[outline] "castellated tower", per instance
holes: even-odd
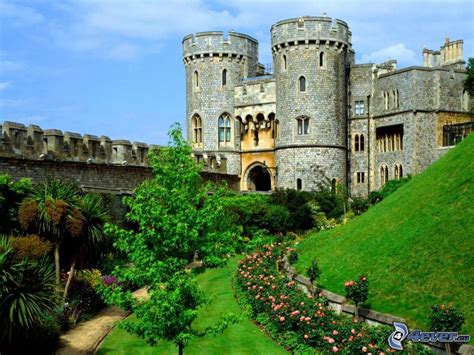
[[[227,36],[222,32],[201,32],[196,34],[183,37],[183,57],[186,73],[186,115],[187,139],[192,144],[194,153],[197,159],[204,162],[207,168],[232,175],[240,175],[240,125],[234,118],[234,88],[243,78],[256,76],[258,64],[258,42],[253,38],[244,34],[229,32]]]
[[[304,17],[281,21],[272,26],[271,31],[274,75],[276,83],[276,111],[278,130],[275,142],[275,157],[278,168],[277,177],[279,188],[294,188],[308,190],[317,189],[319,185],[339,182],[344,184],[346,180],[346,164],[347,74],[354,55],[351,46],[351,33],[346,22],[339,20],[333,20],[327,17]]]

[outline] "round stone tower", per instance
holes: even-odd
[[[234,87],[242,78],[256,76],[258,61],[258,42],[253,37],[230,31],[226,37],[223,32],[202,32],[184,37],[183,42],[183,57],[186,73],[186,114],[187,138],[197,156],[202,156],[205,162],[208,157],[216,157],[219,164],[223,158],[226,165],[219,171],[236,175],[240,174],[240,157],[238,152],[240,148],[240,123],[235,121],[234,112]],[[212,168],[212,163],[208,166]]]
[[[273,63],[276,84],[276,109],[279,128],[275,143],[275,154],[277,168],[277,184],[279,188],[294,188],[307,190],[316,189],[322,184],[346,183],[346,128],[348,68],[353,57],[351,46],[351,33],[346,23],[340,20],[333,20],[327,17],[303,17],[280,21],[271,27]]]

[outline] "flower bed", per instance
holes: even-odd
[[[382,354],[396,351],[388,348],[387,339],[393,330],[389,327],[383,326],[373,327],[346,316],[336,314],[328,305],[327,300],[319,294],[315,297],[306,294],[297,287],[295,281],[289,279],[277,269],[283,254],[284,248],[280,245],[265,246],[262,250],[249,255],[239,262],[236,280],[237,293],[242,304],[248,307],[254,319],[263,326],[274,339],[290,350],[298,353],[317,350],[326,352],[363,353]],[[416,353],[427,352],[426,348],[417,346]],[[413,344],[407,344],[409,349]]]

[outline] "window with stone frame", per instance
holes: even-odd
[[[196,145],[201,145],[202,143],[202,120],[200,116],[196,114],[197,115],[194,115],[192,119],[193,137],[193,143]]]
[[[362,100],[359,100],[355,101],[355,115],[357,116],[361,116],[365,115],[365,102]]]
[[[199,88],[199,74],[197,70],[195,72],[194,70],[193,80],[194,88],[197,89]]]
[[[231,137],[232,139],[231,130],[231,118],[229,114],[225,113],[218,118],[218,140],[219,144],[223,145],[227,145],[231,143]]]
[[[324,67],[324,52],[320,52],[319,57],[319,65],[320,67]]]
[[[301,117],[299,117],[296,119],[297,123],[297,135],[304,135],[309,134],[309,129],[310,121],[309,117],[303,116]]]
[[[356,180],[358,184],[363,183],[365,183],[365,172],[357,172],[356,175],[357,180]]]
[[[402,178],[403,176],[403,167],[401,163],[396,163],[394,166],[394,178],[397,179],[397,180]]]
[[[223,69],[222,74],[222,86],[226,86],[227,84],[227,69]]]
[[[299,177],[296,181],[296,186],[297,190],[302,190],[303,186],[302,183],[302,179],[300,178]]]
[[[300,76],[298,82],[299,80],[299,91],[302,92],[306,92],[306,78],[304,76]]]

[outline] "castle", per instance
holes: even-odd
[[[346,185],[351,196],[367,196],[370,191],[380,189],[388,180],[398,179],[408,174],[418,174],[474,129],[474,114],[470,111],[470,97],[463,87],[466,74],[463,58],[463,40],[445,41],[439,52],[423,48],[423,65],[397,69],[395,59],[379,64],[355,64],[355,54],[351,44],[351,32],[346,22],[328,17],[303,17],[280,21],[271,27],[273,74],[258,62],[258,42],[250,36],[235,32],[203,32],[183,37],[183,57],[186,73],[186,115],[187,137],[196,160],[204,163],[205,171],[234,176],[240,180],[240,189],[263,191],[285,188],[311,190],[326,186]]]

